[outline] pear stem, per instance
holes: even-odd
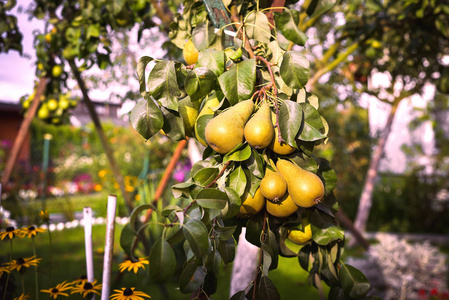
[[[229,162],[226,162],[223,168],[214,180],[205,187],[205,188],[209,188],[210,187],[217,182],[218,179],[222,176],[226,169],[229,165],[231,162],[232,161],[227,161]]]

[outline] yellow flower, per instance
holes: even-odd
[[[41,228],[38,228],[34,225],[30,225],[32,226],[22,228],[21,233],[21,237],[29,236],[27,237],[30,238],[31,238],[35,236],[39,233],[45,232],[45,229]]]
[[[99,171],[98,174],[99,177],[102,178],[108,173],[108,170],[107,169],[103,169]]]
[[[102,286],[102,284],[97,284],[97,283],[96,279],[93,283],[87,281],[83,284],[78,285],[72,288],[72,290],[71,294],[78,293],[82,295],[82,297],[85,297],[93,293],[100,295],[100,294],[98,290],[101,290]]]
[[[140,201],[141,197],[140,194],[136,194],[135,196],[135,200],[138,201]]]
[[[94,189],[94,190],[98,192],[102,190],[102,185],[100,184],[95,184]]]
[[[144,298],[142,297],[151,298],[150,296],[144,293],[139,291],[135,291],[135,290],[134,286],[133,288],[121,288],[121,290],[114,290],[115,294],[111,295],[110,298],[112,300],[144,300]]]
[[[24,272],[25,270],[25,268],[29,268],[32,266],[37,266],[41,258],[36,258],[35,256],[31,256],[33,257],[23,258],[21,257],[15,260],[12,260],[9,264],[9,262],[4,264],[5,266],[9,266],[11,271],[15,269],[20,272],[22,269],[22,267]]]
[[[13,298],[13,300],[26,300],[30,298],[30,295],[28,294],[22,294],[18,297]]]
[[[0,236],[1,240],[2,240],[7,237],[10,239],[13,239],[17,234],[20,237],[21,230],[19,229],[15,229],[14,226],[8,226],[5,230],[5,231],[0,232]]]
[[[133,186],[129,185],[125,185],[125,191],[129,192],[133,192],[135,189]]]
[[[86,275],[82,275],[81,277],[71,282],[70,284],[74,285],[78,285],[83,284],[87,282],[87,277]]]
[[[47,210],[43,210],[45,211],[40,211],[39,214],[39,216],[43,222],[47,223],[50,219],[49,214]]]
[[[1,266],[0,269],[0,278],[2,277],[3,273],[9,273],[10,271],[9,267]]]
[[[41,292],[48,293],[51,295],[49,296],[54,298],[52,299],[57,299],[58,296],[64,296],[68,297],[69,296],[66,292],[65,294],[64,291],[71,289],[70,283],[68,283],[65,281],[56,286],[47,290],[41,290]]]
[[[137,273],[139,269],[140,268],[145,269],[144,263],[145,264],[149,264],[149,261],[145,258],[140,258],[137,260],[127,260],[120,264],[119,263],[119,268],[120,272],[124,272],[127,269],[129,271],[133,270],[135,274],[136,273]]]

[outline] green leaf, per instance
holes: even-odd
[[[192,219],[188,223],[184,224],[183,228],[183,232],[185,237],[189,244],[192,250],[198,259],[200,259],[208,253],[210,245],[209,242],[208,231],[205,225],[201,221]]]
[[[212,90],[218,89],[217,81],[217,77],[214,72],[205,67],[197,68],[189,72],[185,80],[185,89],[187,93],[190,97],[192,101],[196,101],[201,99],[208,95]]]
[[[342,229],[335,225],[333,219],[329,215],[318,212],[320,211],[315,210],[310,217],[312,233],[312,237],[315,242],[320,245],[327,245],[333,241],[344,240],[344,232]]]
[[[337,286],[332,286],[329,292],[328,297],[329,300],[345,300],[347,299],[344,294],[344,291],[341,287]]]
[[[154,97],[163,107],[176,111],[178,110],[178,98],[181,94],[178,84],[177,80],[177,76],[175,68],[175,62],[171,61],[158,61],[152,70],[149,76],[147,86],[148,86],[150,95]]]
[[[335,187],[336,186],[337,178],[335,171],[332,169],[329,163],[326,159],[322,158],[318,158],[317,160],[318,166],[319,164],[317,175],[323,180],[325,187],[325,193],[326,195],[330,194]]]
[[[142,204],[134,209],[131,214],[130,217],[130,221],[129,221],[132,229],[137,233],[138,229],[136,226],[138,225],[140,221],[139,220],[140,213],[145,210],[152,209],[154,209],[154,206],[150,204]]]
[[[264,175],[265,166],[264,165],[264,161],[262,155],[257,152],[256,150],[252,149],[251,157],[247,160],[246,159],[244,163],[248,169],[252,172],[253,175],[261,179]]]
[[[217,168],[206,168],[202,169],[193,176],[193,180],[198,184],[202,186],[206,186],[212,182],[217,176],[219,173],[219,169]]]
[[[247,183],[247,181],[243,168],[239,166],[229,174],[228,179],[228,186],[234,190],[240,197],[244,194]]]
[[[250,59],[233,65],[229,70],[225,72],[218,78],[221,89],[231,105],[232,106],[238,103],[238,102],[250,99],[253,93],[254,88],[256,79],[256,63],[255,59]]]
[[[235,255],[235,243],[234,238],[231,237],[231,238],[226,241],[219,241],[218,245],[218,249],[221,255],[224,264],[227,264],[234,261]]]
[[[222,213],[223,214],[224,214],[223,218],[228,219],[234,216],[239,212],[241,204],[241,199],[239,195],[237,194],[235,190],[229,187],[225,187],[224,189],[228,197],[229,201],[227,204],[227,208],[226,206]]]
[[[133,128],[141,135],[146,139],[151,138],[154,134],[158,133],[160,129],[162,129],[164,122],[162,113],[158,106],[150,99],[141,99],[132,110],[130,116],[130,121]]]
[[[287,51],[283,56],[283,60],[280,67],[280,73],[283,80],[289,87],[293,89],[297,89],[301,88],[305,86],[309,78],[310,67],[310,63],[306,57],[300,52],[296,51]]]
[[[193,182],[181,182],[183,183],[179,183],[172,186],[172,192],[174,197],[177,198],[178,198],[182,196],[187,198],[189,196],[190,192],[190,188],[195,185]]]
[[[86,39],[90,39],[90,37],[94,37],[97,38],[100,36],[100,24],[98,23],[94,24],[91,24],[87,29],[86,35]]]
[[[303,112],[301,107],[299,103],[293,102],[294,101],[285,100],[280,108],[279,115],[279,124],[282,138],[286,141],[286,143],[295,148],[297,148],[295,139],[301,126],[303,118]]]
[[[217,77],[221,75],[225,70],[225,53],[222,51],[218,51],[214,49],[206,49],[199,52],[198,61],[195,66],[195,68],[199,68],[203,67],[207,68],[213,72]]]
[[[365,275],[357,269],[340,261],[341,268],[339,273],[339,277],[341,285],[346,295],[352,298],[359,299],[364,298],[369,290],[370,286],[369,282]]]
[[[299,139],[303,141],[316,141],[328,137],[322,133],[324,127],[320,115],[316,109],[311,105],[307,103],[301,103],[302,108],[304,113],[304,125],[300,134]]]
[[[207,48],[215,38],[214,27],[209,21],[202,23],[195,27],[192,32],[192,40],[194,44],[196,49],[199,51]]]
[[[183,209],[178,206],[173,204],[169,204],[171,205],[168,205],[162,209],[161,214],[164,217],[169,217],[170,214],[175,211],[183,211],[181,210]]]
[[[74,45],[76,45],[80,43],[81,35],[81,28],[78,28],[70,27],[66,30],[65,35],[67,41]]]
[[[204,141],[205,145],[206,147],[207,145],[205,141],[206,140],[205,135],[205,129],[210,120],[215,116],[212,114],[205,114],[198,118],[195,123],[195,134],[197,138],[198,139]]]
[[[215,249],[209,253],[206,260],[206,267],[209,273],[210,272],[211,272],[217,276],[218,276],[220,268],[221,261],[222,261],[220,253]]]
[[[310,255],[312,248],[310,244],[307,244],[301,248],[298,254],[298,260],[300,265],[305,271],[309,271],[309,261]]]
[[[183,120],[179,113],[179,112],[161,107],[161,111],[163,116],[164,122],[162,129],[170,138],[176,141],[180,140],[185,139],[185,129]]]
[[[216,226],[215,228],[216,236],[217,236],[219,240],[224,241],[228,240],[233,237],[233,233],[234,233],[237,226],[235,224],[234,226],[230,226],[226,227]]]
[[[263,12],[253,10],[249,12],[245,19],[245,27],[248,38],[253,39],[266,44],[270,42],[271,34],[271,29],[268,20],[266,16]]]
[[[270,280],[268,276],[261,276],[258,286],[258,295],[257,299],[264,300],[280,300],[281,298],[279,293],[276,287],[272,281]]]
[[[123,228],[120,235],[120,245],[126,254],[130,256],[130,258],[134,258],[133,251],[135,241],[137,237],[135,231],[131,226],[131,224],[127,223]]]
[[[262,214],[256,214],[258,215],[251,216],[247,222],[246,226],[246,230],[245,237],[247,241],[254,245],[258,247],[261,247],[260,237],[262,232],[263,225],[264,219]]]
[[[334,6],[336,5],[337,1],[338,0],[312,0],[308,7],[306,11],[310,18],[314,18],[319,16],[329,10]]]
[[[149,62],[153,61],[153,58],[152,58],[148,56],[144,56],[140,58],[138,63],[137,66],[137,73],[140,85],[140,93],[142,93],[146,92],[145,71],[146,67]]]
[[[246,296],[245,291],[240,291],[236,293],[229,299],[232,300],[245,300],[246,298]]]
[[[203,284],[206,273],[202,267],[197,267],[197,261],[195,257],[194,257],[188,261],[183,270],[180,277],[179,283],[180,291],[187,294],[195,292],[199,287]]]
[[[224,163],[228,161],[235,161],[239,162],[240,161],[244,161],[250,158],[251,154],[251,148],[248,144],[242,149],[240,149],[236,151],[232,151],[224,156],[223,161]]]
[[[150,253],[149,259],[151,263],[150,268],[150,276],[152,280],[158,283],[164,282],[170,279],[173,275],[175,271],[176,267],[176,258],[173,250],[168,242],[160,238],[153,246]]]
[[[217,279],[216,274],[210,272],[209,271],[205,277],[204,283],[202,288],[205,294],[208,295],[212,295],[216,292],[218,284],[218,280]]]
[[[196,196],[196,201],[200,206],[204,208],[215,209],[222,209],[226,206],[228,199],[226,193],[214,188],[208,188],[200,191]]]
[[[299,11],[286,9],[282,12],[276,12],[274,13],[276,25],[276,28],[281,31],[284,36],[289,40],[300,46],[304,46],[308,38],[298,27],[299,21]]]

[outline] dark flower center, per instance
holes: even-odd
[[[36,226],[34,225],[32,225],[28,227],[29,232],[30,231],[32,231],[36,230]]]
[[[14,227],[13,226],[9,226],[6,228],[6,232],[10,232],[14,231]]]
[[[60,291],[56,288],[53,288],[51,291],[51,293],[55,294],[59,292]]]
[[[92,284],[88,282],[86,282],[83,287],[84,290],[89,290],[93,288]]]
[[[126,288],[123,293],[124,296],[128,296],[133,295],[133,292],[131,288]]]
[[[17,264],[21,265],[25,263],[25,260],[21,257],[17,259],[16,262]]]

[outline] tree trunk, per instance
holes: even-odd
[[[95,110],[95,108],[88,94],[87,89],[79,71],[74,62],[75,61],[69,61],[69,63],[75,78],[81,90],[83,95],[84,101],[88,109],[89,113],[101,142],[103,148],[107,157],[112,171],[116,180],[119,185],[122,195],[124,199],[129,212],[131,213],[133,209],[133,205],[131,199],[125,189],[125,185],[124,180],[117,163],[113,154],[113,150],[110,145],[104,132],[98,116]]]
[[[15,164],[19,155],[20,150],[21,150],[26,137],[29,130],[29,128],[34,117],[35,116],[39,106],[41,96],[45,91],[47,83],[47,78],[41,77],[33,100],[30,106],[26,116],[22,122],[17,136],[15,140],[9,157],[7,161],[1,183],[7,191],[7,186]]]
[[[376,147],[372,155],[369,167],[360,199],[357,213],[356,218],[353,226],[361,232],[365,232],[367,223],[369,217],[370,209],[372,204],[372,200],[373,192],[378,171],[379,164],[384,152],[386,142],[390,134],[393,121],[395,115],[400,102],[405,97],[399,97],[394,100],[385,127],[379,139]]]

